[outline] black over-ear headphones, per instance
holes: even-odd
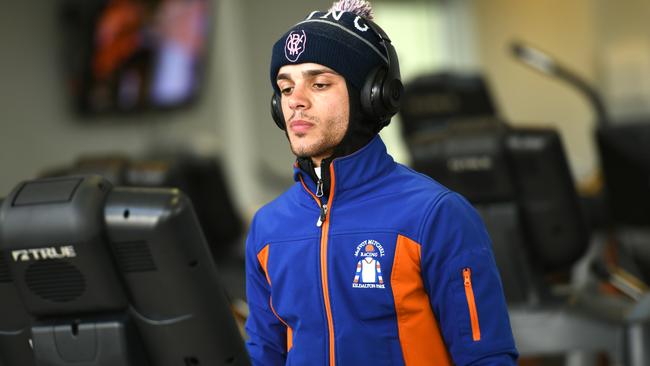
[[[387,64],[378,66],[367,75],[364,85],[360,92],[361,105],[364,113],[368,118],[378,123],[378,130],[388,125],[392,116],[393,116],[399,111],[401,98],[403,91],[403,86],[401,80],[398,57],[389,37],[379,26],[370,20],[366,20],[367,24],[380,39],[380,43],[386,48]],[[274,92],[271,99],[271,113],[274,121],[280,129],[285,130],[286,126],[281,105],[281,96]]]

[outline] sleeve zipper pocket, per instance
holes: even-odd
[[[480,330],[478,315],[475,300],[471,277],[471,268],[464,268],[462,272],[463,273],[464,283],[465,292],[467,300],[471,322],[472,336],[473,341],[480,341],[481,337]]]

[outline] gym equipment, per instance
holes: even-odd
[[[216,268],[189,200],[179,190],[113,187],[108,181],[97,175],[32,180],[19,184],[0,206],[0,315],[0,363],[7,365],[91,366],[108,365],[141,366],[249,365],[242,339],[217,276]]]
[[[184,192],[191,201],[206,239],[216,260],[229,256],[243,233],[243,220],[235,208],[221,165],[216,159],[186,154],[179,154],[172,156],[162,156],[140,159],[136,159],[121,155],[99,155],[82,157],[71,165],[43,172],[40,177],[57,177],[78,174],[99,174],[116,186],[133,187],[159,187],[177,188]]]

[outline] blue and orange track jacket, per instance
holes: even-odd
[[[285,193],[259,210],[252,223],[246,250],[247,294],[250,313],[246,326],[248,337],[247,346],[254,365],[409,365],[514,365],[517,356],[501,284],[488,236],[475,210],[461,197],[428,178],[393,161],[380,138],[376,137],[364,148],[351,155],[336,159],[330,164],[331,184],[328,202],[321,202],[315,194],[317,185],[296,167],[296,183]]]

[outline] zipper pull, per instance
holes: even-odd
[[[321,198],[323,195],[324,194],[323,189],[323,183],[322,179],[319,179],[317,183],[316,197]]]
[[[326,219],[327,211],[327,204],[325,204],[321,206],[320,214],[316,225],[318,226],[316,227],[321,227],[323,223]]]
[[[469,268],[465,268],[463,269],[464,283],[465,287],[471,287],[471,271]]]
[[[472,287],[471,276],[471,269],[468,267],[463,269],[463,274],[464,284],[470,318],[472,333],[472,340],[476,342],[481,340],[481,336],[478,315],[475,298],[474,291]]]

